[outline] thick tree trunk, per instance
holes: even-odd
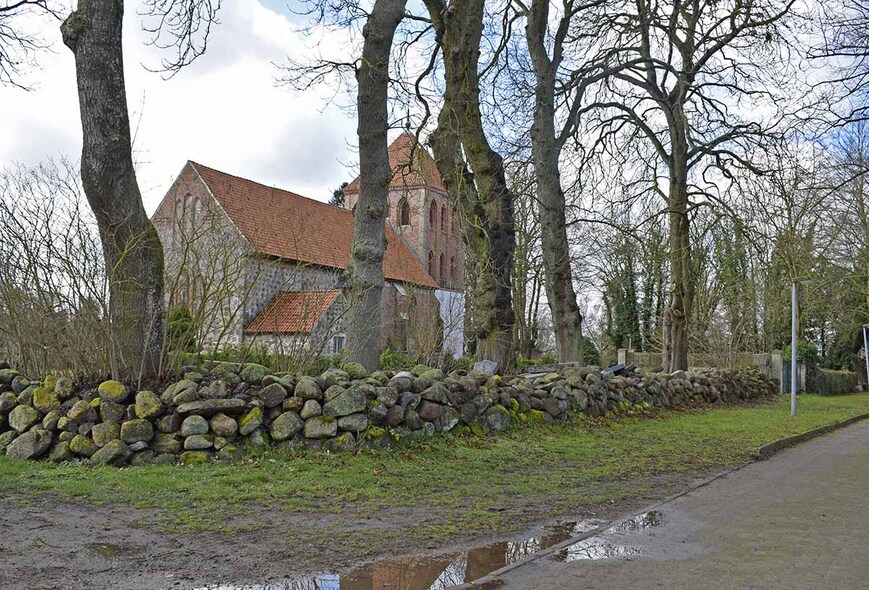
[[[692,312],[695,286],[691,258],[689,217],[688,213],[687,154],[688,147],[684,127],[679,126],[677,117],[677,122],[671,134],[672,140],[669,180],[668,209],[670,258],[672,283],[664,319],[665,336],[664,359],[665,370],[670,372],[688,369],[688,341],[689,329],[688,322]]]
[[[582,362],[582,318],[574,291],[566,225],[565,198],[560,179],[559,162],[562,144],[555,133],[555,81],[561,48],[558,39],[554,51],[554,64],[547,54],[546,38],[549,22],[549,0],[532,0],[526,28],[526,35],[535,72],[535,109],[531,131],[532,151],[539,201],[542,258],[545,272],[545,286],[554,328],[558,358],[562,362]]]
[[[497,362],[503,370],[510,370],[515,364],[515,350],[513,342],[512,268],[515,245],[515,230],[513,222],[513,197],[507,186],[503,160],[490,146],[484,132],[479,103],[479,81],[478,70],[483,23],[484,0],[454,0],[448,7],[438,0],[425,0],[443,53],[446,87],[444,103],[432,141],[438,167],[447,188],[456,199],[464,218],[471,222],[466,237],[467,246],[473,253],[475,281],[473,326],[475,334],[477,356]],[[469,174],[464,164],[463,152],[474,175]]]
[[[350,287],[346,353],[349,360],[361,363],[368,370],[375,370],[379,364],[381,325],[381,298],[383,286],[383,261],[385,250],[385,217],[387,198],[392,172],[389,164],[387,138],[388,124],[388,106],[389,60],[394,34],[404,15],[406,0],[377,0],[363,30],[364,40],[361,63],[357,73],[358,93],[357,97],[360,162],[360,191],[354,214],[354,230],[351,260],[348,269]]]
[[[123,2],[116,0],[79,0],[78,9],[69,16],[61,27],[64,43],[74,52],[83,134],[81,172],[84,190],[97,221],[103,248],[109,287],[110,356],[113,376],[124,379],[139,379],[156,375],[159,370],[163,340],[163,251],[158,237],[144,210],[132,160],[130,128],[126,100],[122,53]]]

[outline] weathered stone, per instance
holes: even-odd
[[[376,394],[376,399],[382,404],[388,408],[394,405],[398,402],[399,392],[394,386],[387,386],[385,387],[380,387],[375,390]]]
[[[149,449],[140,449],[139,451],[134,453],[130,458],[130,465],[134,467],[139,467],[151,465],[155,464],[155,452]]]
[[[416,410],[418,407],[422,399],[419,394],[409,392],[405,392],[400,395],[399,400],[399,405],[406,410],[409,409]]]
[[[102,422],[104,423],[95,424],[91,430],[91,435],[96,446],[100,448],[112,440],[116,440],[120,438],[120,424],[112,422]]]
[[[368,372],[365,370],[364,366],[359,363],[355,362],[345,363],[342,368],[347,374],[351,380],[360,380],[365,378],[368,376]]]
[[[151,443],[151,447],[158,453],[166,453],[177,454],[181,449],[181,442],[178,437],[173,434],[157,433]]]
[[[172,403],[175,397],[182,392],[191,389],[195,391],[197,388],[197,382],[190,380],[184,379],[167,387],[160,396],[161,401],[166,404]]]
[[[405,410],[400,406],[396,405],[388,409],[386,419],[386,424],[391,427],[396,427],[402,424],[404,420],[404,416]]]
[[[363,389],[353,386],[342,393],[325,404],[322,411],[325,416],[339,417],[364,411],[367,405],[368,399]]]
[[[404,422],[405,426],[411,430],[418,430],[423,427],[424,421],[416,411],[409,409],[405,411]]]
[[[197,383],[201,383],[204,377],[203,373],[198,371],[192,370],[191,371],[187,371],[181,373],[184,379]]]
[[[274,440],[279,441],[290,439],[303,428],[303,422],[299,415],[292,412],[285,412],[279,416],[271,423],[270,430],[271,435]]]
[[[420,405],[417,411],[420,417],[424,420],[429,421],[433,421],[439,418],[443,414],[444,406],[428,401],[423,401]]]
[[[291,411],[296,413],[300,413],[304,406],[306,402],[300,398],[293,396],[293,397],[286,398],[282,404],[282,409],[284,412]]]
[[[17,370],[6,368],[2,368],[4,369],[0,369],[0,385],[4,385],[9,386],[12,382],[15,377],[20,375]]]
[[[68,399],[74,394],[74,384],[73,380],[67,377],[59,377],[56,381],[54,389],[55,392],[62,401]]]
[[[65,431],[61,431],[58,435],[58,440],[64,442],[70,442],[76,435],[77,434],[71,432]]]
[[[156,422],[156,426],[159,432],[164,433],[174,433],[179,431],[182,423],[182,418],[179,414],[169,414],[160,418]]]
[[[388,410],[386,406],[381,403],[377,403],[369,406],[368,412],[368,416],[371,422],[379,425],[385,423],[388,415]]]
[[[97,412],[90,403],[84,400],[80,400],[73,405],[67,413],[67,417],[71,420],[77,423],[96,422],[98,417]]]
[[[254,384],[259,384],[268,373],[269,369],[263,365],[252,363],[247,363],[242,368],[239,374],[241,380]]]
[[[138,441],[129,445],[130,451],[134,453],[141,451],[148,448],[148,443],[144,441]]]
[[[444,407],[444,410],[440,418],[435,421],[435,425],[438,431],[448,432],[461,422],[459,414],[453,407]]]
[[[195,435],[207,434],[209,430],[209,426],[208,422],[204,417],[197,415],[191,415],[184,419],[181,425],[180,433],[182,437],[187,437]]]
[[[4,455],[9,445],[19,434],[15,431],[8,431],[0,434],[0,455]]]
[[[120,424],[126,417],[126,406],[110,401],[101,401],[99,411],[100,416],[103,422],[114,422]]]
[[[141,419],[149,420],[153,420],[161,413],[162,407],[162,403],[157,395],[150,391],[144,390],[136,394],[134,411],[136,416]]]
[[[132,453],[128,445],[121,440],[109,441],[105,446],[94,453],[91,457],[91,463],[95,465],[104,465],[123,466],[127,461]]]
[[[450,403],[449,394],[449,389],[442,383],[434,383],[433,385],[423,391],[421,395],[422,399],[425,400],[445,405]]]
[[[498,372],[498,363],[490,360],[481,360],[474,363],[473,368],[473,372],[482,374],[488,377],[494,375]]]
[[[17,395],[12,392],[5,392],[0,395],[0,413],[5,414],[14,408],[17,404]]]
[[[31,384],[30,380],[25,377],[21,375],[17,375],[12,378],[12,380],[10,384],[10,388],[12,391],[20,396]],[[20,399],[19,400],[20,403],[24,403]]]
[[[152,424],[148,420],[136,419],[122,423],[120,431],[120,439],[126,443],[130,444],[141,441],[148,442],[153,438],[154,433]]]
[[[492,431],[504,432],[508,429],[510,422],[510,416],[508,411],[502,405],[495,405],[487,410],[483,416],[486,427]]]
[[[209,417],[218,413],[233,414],[237,414],[243,412],[246,404],[242,399],[225,399],[205,400],[189,402],[181,405],[177,408],[177,413],[183,416],[192,415],[197,415]]]
[[[101,399],[118,403],[124,403],[127,399],[131,391],[123,384],[114,380],[102,381],[98,388],[98,392]]]
[[[57,429],[57,425],[61,416],[58,410],[53,410],[46,414],[42,421],[42,426],[44,430],[50,431],[54,431]]]
[[[263,388],[259,393],[259,398],[262,399],[266,408],[272,408],[280,406],[287,397],[287,392],[281,384],[277,383],[274,383]]]
[[[39,413],[33,408],[28,406],[20,405],[12,410],[8,415],[8,419],[10,427],[20,433],[27,431],[39,421]]]
[[[356,447],[356,441],[353,435],[349,432],[346,432],[332,439],[324,441],[323,449],[330,452],[340,452],[353,451]]]
[[[79,425],[78,424],[77,433],[85,436],[89,436],[95,423],[91,422],[86,422]]]
[[[238,431],[238,422],[233,418],[221,413],[213,417],[210,422],[211,431],[217,436],[222,437],[230,437],[235,435]]]
[[[69,448],[75,454],[84,457],[90,457],[99,450],[92,440],[83,435],[77,435],[70,441]]]
[[[70,449],[70,445],[68,442],[60,441],[51,449],[48,458],[51,462],[60,463],[71,460],[73,459],[73,455]]]
[[[197,388],[193,388],[183,390],[172,398],[171,403],[175,405],[179,405],[201,400],[203,396],[202,395]]]
[[[348,384],[351,378],[347,372],[343,370],[334,368],[330,368],[320,375],[319,379],[321,387],[324,391],[334,385],[339,384],[345,385]]]
[[[253,407],[239,420],[239,433],[244,436],[249,435],[262,425],[264,420],[264,415],[262,409],[258,407]]]
[[[38,387],[33,389],[33,397],[32,401],[34,408],[45,414],[53,410],[59,410],[61,406],[60,400],[56,393],[43,387]]]
[[[227,438],[216,436],[214,439],[214,449],[219,450],[226,446],[229,442]]]
[[[31,460],[36,459],[47,453],[51,446],[52,440],[52,434],[42,429],[33,429],[15,438],[8,446],[6,450],[6,454],[9,458],[23,460]]]
[[[397,374],[389,381],[389,386],[394,387],[399,393],[410,392],[413,386],[413,376],[406,372]]]
[[[184,445],[184,449],[189,451],[202,450],[208,449],[213,447],[213,436],[204,434],[195,434],[185,438]]]
[[[215,380],[202,389],[198,390],[199,396],[200,398],[209,399],[227,399],[230,395],[230,389],[227,383],[222,380]],[[197,400],[188,400],[192,402]]]
[[[235,461],[241,458],[243,455],[242,451],[236,446],[231,444],[227,445],[220,450],[217,455],[219,460],[228,462]]]
[[[563,412],[562,408],[560,404],[560,400],[555,398],[549,397],[543,400],[543,410],[550,414],[551,416],[556,417],[560,416]]]
[[[262,448],[267,447],[270,443],[268,434],[263,429],[259,428],[250,433],[245,440],[246,445],[253,447]]]
[[[369,424],[368,417],[364,414],[358,413],[356,414],[352,414],[338,418],[338,430],[343,431],[358,433],[367,429]]]
[[[317,416],[322,415],[322,408],[319,402],[315,400],[307,400],[302,408],[300,413],[300,417],[304,420]]]
[[[198,465],[207,463],[209,460],[209,455],[207,452],[199,451],[184,451],[179,457],[179,461],[184,465]]]
[[[311,377],[302,377],[296,385],[294,392],[295,396],[305,400],[313,399],[319,401],[323,401],[323,392],[317,383]]]
[[[324,416],[319,416],[307,420],[304,425],[304,437],[314,439],[321,439],[333,437],[337,434],[337,421],[334,417]]]

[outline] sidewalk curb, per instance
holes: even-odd
[[[863,420],[869,418],[869,413],[858,415],[839,422],[820,427],[803,433],[784,438],[762,446],[757,450],[756,457],[759,460],[766,460],[783,449],[850,425]]]
[[[688,489],[653,503],[641,510],[624,516],[517,561],[492,572],[476,580],[449,587],[449,590],[475,590],[494,589],[498,587],[499,577],[513,570],[558,552],[572,545],[597,535],[620,524],[670,503],[677,499],[704,487],[721,478],[758,461],[767,459],[783,449],[869,418],[869,412],[832,424],[766,444],[760,447],[755,454],[755,459],[725,470],[702,481]]]

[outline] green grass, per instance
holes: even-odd
[[[869,411],[869,393],[838,397],[800,396],[798,417],[790,418],[786,397],[762,405],[661,412],[650,417],[619,417],[598,421],[576,419],[563,426],[529,425],[499,436],[460,438],[445,436],[405,444],[390,450],[367,449],[356,454],[323,455],[312,453],[297,455],[273,451],[234,465],[183,467],[156,466],[121,469],[13,461],[0,456],[0,492],[15,502],[70,500],[97,506],[111,504],[157,509],[157,526],[172,531],[246,530],[273,524],[258,521],[258,507],[316,516],[323,534],[336,535],[343,519],[363,519],[393,510],[410,511],[414,516],[406,534],[415,539],[444,539],[500,532],[522,525],[526,520],[562,513],[585,506],[661,492],[659,476],[684,474],[713,467],[727,467],[746,461],[760,445]]]

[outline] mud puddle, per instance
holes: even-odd
[[[458,552],[382,560],[345,574],[329,573],[262,583],[220,583],[197,587],[193,590],[444,590],[463,583],[479,579],[492,572],[546,549],[563,543],[571,538],[596,529],[604,523],[595,519],[560,523],[544,527],[541,534],[528,538],[499,542]],[[604,530],[600,534],[567,546],[552,554],[549,558],[561,561],[594,560],[629,556],[641,553],[642,548],[618,544],[610,537],[644,530],[662,524],[661,512],[651,511]]]

